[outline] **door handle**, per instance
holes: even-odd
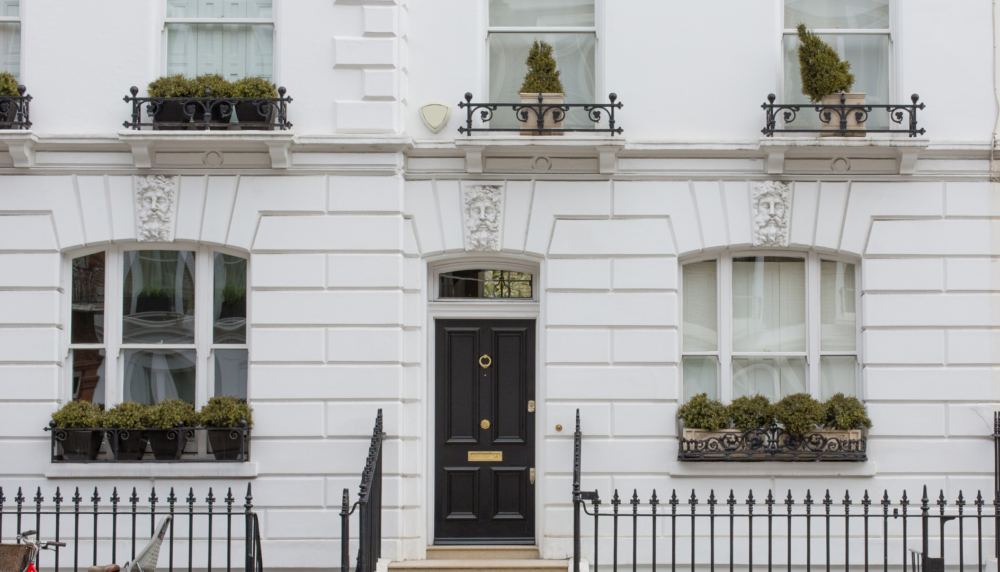
[[[529,471],[529,481],[531,485],[534,485],[535,481],[535,468],[530,468]]]
[[[483,430],[489,429],[490,425],[489,421],[485,419],[481,421],[480,426]]]

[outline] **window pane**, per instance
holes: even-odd
[[[794,28],[802,22],[810,28],[819,29],[847,28],[852,29],[889,29],[889,0],[853,0],[849,1],[839,0],[785,0],[784,28]]]
[[[20,58],[21,52],[20,29],[20,23],[11,23],[0,23],[0,59],[0,71],[5,71],[11,73],[15,78],[20,79]]]
[[[683,373],[683,397],[685,401],[698,394],[705,393],[712,399],[717,399],[717,368],[717,358],[713,356],[685,356],[682,361]]]
[[[852,356],[822,356],[820,361],[821,377],[821,397],[825,400],[838,392],[848,396],[856,395],[855,370],[856,358]]]
[[[129,251],[124,253],[123,320],[122,343],[154,344],[161,343],[194,343],[194,252],[182,251]]]
[[[439,298],[532,298],[532,274],[513,271],[491,270],[463,270],[444,273],[440,274]]]
[[[806,350],[805,313],[805,259],[778,257],[759,257],[733,258],[733,350],[737,352],[797,352]]]
[[[715,260],[687,264],[683,266],[683,324],[684,330],[683,351],[714,351],[718,349],[717,288],[717,265]]]
[[[855,277],[855,264],[823,260],[821,264],[821,350],[826,351],[854,351],[856,347],[856,335],[855,322],[856,318]]]
[[[228,349],[224,350],[216,349],[214,353],[215,366],[215,396],[233,396],[243,399],[247,398],[248,351],[244,349],[234,350]]]
[[[535,0],[490,0],[489,7],[489,26],[513,27],[518,26],[544,26],[548,27],[595,26],[595,0],[546,0],[542,2]]]
[[[791,394],[807,392],[806,367],[806,359],[802,357],[758,356],[734,356],[732,364],[733,386],[733,397],[750,396],[758,394],[766,396],[773,402]]]
[[[180,74],[190,77],[205,74],[221,74],[231,81],[250,76],[257,76],[271,79],[273,70],[273,24],[240,25],[232,24],[167,24],[168,42],[167,75]]]
[[[526,60],[530,48],[535,40],[544,41],[552,45],[567,103],[595,103],[595,35],[591,33],[533,34],[496,34],[489,35],[490,51],[490,90],[489,97],[491,102],[510,103],[520,103],[519,91],[527,71]],[[563,128],[589,128],[594,126],[582,109],[577,108],[567,112]],[[513,128],[521,126],[513,111],[498,110],[489,126],[493,128]]]
[[[103,405],[105,401],[105,350],[78,350],[73,350],[73,367],[72,400],[85,401]]]
[[[124,401],[132,401],[152,405],[169,398],[178,399],[193,403],[195,399],[196,357],[196,350],[124,350]]]
[[[272,0],[227,0],[218,2],[199,0],[167,0],[167,17],[174,18],[191,18],[195,17],[206,18],[214,17],[245,18],[272,18]]]
[[[240,344],[246,343],[246,322],[247,292],[246,281],[247,259],[220,253],[214,253],[213,328],[213,341],[217,344],[233,343]]]
[[[104,251],[72,260],[73,277],[72,293],[71,343],[104,343],[105,256]]]
[[[851,61],[851,72],[856,78],[851,91],[866,93],[865,104],[889,104],[889,42],[888,35],[862,36],[829,36],[825,35],[820,37],[837,51],[842,60]],[[784,40],[784,98],[786,103],[808,103],[810,98],[802,93],[801,77],[797,51],[798,37],[785,35]],[[793,124],[796,128],[819,129],[821,125],[818,115],[814,110],[803,108]],[[875,109],[868,115],[866,126],[873,129],[887,129],[890,124],[888,112]]]

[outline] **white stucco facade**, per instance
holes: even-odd
[[[542,558],[566,558],[572,551],[571,477],[574,411],[580,409],[585,440],[584,489],[666,491],[830,489],[900,493],[926,484],[950,498],[992,490],[993,477],[992,415],[1000,398],[996,218],[1000,202],[990,178],[991,141],[996,121],[993,8],[989,0],[893,0],[889,92],[893,103],[920,94],[922,137],[874,134],[864,138],[761,137],[765,96],[782,90],[781,0],[737,0],[718,3],[640,0],[598,0],[595,87],[599,102],[614,91],[625,106],[615,114],[623,135],[568,134],[557,137],[457,133],[466,116],[456,105],[465,93],[488,94],[487,0],[275,0],[274,80],[288,89],[291,130],[267,132],[123,131],[132,108],[120,98],[164,73],[164,6],[160,1],[106,0],[100,6],[68,0],[21,0],[21,80],[31,95],[31,131],[0,130],[0,459],[0,487],[64,487],[254,487],[268,567],[319,568],[338,566],[341,490],[356,492],[377,408],[384,410],[387,437],[383,557],[394,560],[422,559],[433,540],[434,320],[441,317],[536,318],[536,535]],[[255,416],[251,462],[232,466],[50,464],[48,417],[72,395],[69,339],[71,260],[88,253],[165,243],[140,239],[135,203],[136,182],[157,174],[176,183],[171,249],[215,249],[249,259],[249,398]],[[762,250],[854,263],[858,271],[858,391],[873,421],[865,463],[679,463],[676,416],[681,390],[681,265]],[[446,268],[519,268],[534,274],[535,300],[437,302],[437,273]],[[767,180],[788,184],[788,233],[775,247],[756,239],[753,187]],[[471,245],[464,218],[463,192],[476,185],[496,186],[502,198],[496,242]],[[454,106],[447,126],[433,134],[420,119],[419,107],[437,101]],[[108,381],[107,403],[122,401],[121,379]],[[196,401],[203,405],[212,390],[200,382]]]

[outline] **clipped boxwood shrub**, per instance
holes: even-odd
[[[837,393],[828,399],[824,404],[824,415],[823,424],[827,429],[844,430],[852,430],[872,427],[872,422],[868,417],[863,403],[855,397],[849,397],[841,393]]]
[[[528,69],[519,93],[564,93],[560,78],[561,72],[557,70],[557,63],[552,54],[553,50],[552,46],[543,41],[536,40],[530,49],[526,62]]]
[[[191,81],[182,74],[176,74],[176,75],[161,77],[148,84],[147,91],[149,97],[191,97],[195,95],[193,86]]]
[[[834,93],[850,91],[855,81],[854,75],[850,73],[850,62],[841,62],[838,53],[803,24],[799,24],[797,28],[799,41],[798,50],[802,88],[802,94],[809,96],[812,102],[819,103],[823,97]]]
[[[768,428],[772,423],[774,419],[773,407],[766,396],[758,394],[751,397],[746,396],[735,398],[727,408],[727,412],[732,421],[735,428],[742,432],[760,428]]]
[[[229,82],[226,78],[218,74],[204,74],[191,81],[191,84],[194,96],[199,97],[205,97],[206,93],[206,89],[210,89],[210,96],[219,98],[232,97],[234,96],[233,84]]]
[[[678,410],[677,416],[684,421],[684,427],[690,429],[701,429],[713,431],[728,428],[729,424],[729,416],[725,406],[717,400],[708,398],[705,392],[694,396]]]
[[[101,406],[89,402],[81,401],[70,401],[57,411],[50,415],[57,428],[100,428],[104,426],[104,412]]]
[[[118,404],[105,413],[105,427],[123,429],[138,429],[148,427],[150,420],[150,406],[144,404],[133,402],[123,402]]]
[[[163,429],[168,429],[180,426],[195,427],[200,424],[200,416],[192,403],[177,399],[165,399],[148,410],[148,427]]]
[[[798,393],[786,396],[776,403],[773,408],[775,420],[783,426],[791,435],[800,437],[815,431],[816,426],[823,422],[824,409],[822,404],[807,393]]]
[[[201,423],[204,427],[221,428],[239,427],[239,421],[245,420],[248,427],[252,427],[253,423],[252,416],[252,410],[246,400],[231,396],[211,397],[200,413]]]
[[[18,96],[18,83],[16,78],[9,72],[0,72],[0,96]]]
[[[278,93],[275,84],[264,78],[251,76],[243,78],[232,83],[233,96],[241,98],[278,98]]]

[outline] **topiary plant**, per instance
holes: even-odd
[[[201,423],[204,427],[223,428],[238,427],[241,420],[246,421],[248,428],[253,426],[252,414],[253,410],[249,406],[246,400],[231,396],[211,397],[200,413]]]
[[[222,291],[222,297],[223,303],[232,304],[243,302],[246,300],[246,288],[245,284],[226,284]]]
[[[57,428],[98,428],[103,427],[103,421],[104,412],[101,406],[89,402],[81,401],[70,401],[57,411],[50,415]]]
[[[677,416],[684,421],[684,427],[690,429],[701,429],[714,431],[729,427],[729,416],[724,405],[717,400],[708,398],[705,392],[694,396],[678,410]]]
[[[840,430],[851,430],[872,427],[872,423],[866,414],[864,405],[855,397],[849,397],[840,392],[831,397],[823,404],[824,410],[824,417],[823,424],[826,428]]]
[[[798,393],[789,395],[783,398],[773,406],[775,420],[782,425],[789,434],[800,437],[815,431],[816,426],[822,423],[824,409],[822,404],[806,393]]]
[[[233,85],[224,76],[217,74],[204,74],[195,78],[191,83],[193,93],[195,97],[205,97],[207,88],[209,91],[209,96],[219,98],[234,97],[234,92]]]
[[[850,91],[856,79],[850,72],[850,61],[841,62],[839,56],[834,49],[823,41],[814,33],[808,30],[803,23],[797,26],[799,40],[798,53],[803,94],[809,96],[812,102],[817,103],[825,96],[835,93]]]
[[[124,429],[138,429],[148,427],[150,419],[150,406],[144,404],[133,402],[122,402],[110,409],[105,415],[105,427]]]
[[[148,410],[148,426],[160,429],[168,429],[180,426],[195,427],[200,424],[200,416],[192,403],[177,399],[165,399]]]
[[[529,52],[526,62],[528,69],[519,93],[564,93],[560,78],[561,72],[556,69],[557,65],[556,61],[552,55],[553,48],[545,42],[535,40]]]
[[[241,98],[278,98],[276,86],[271,82],[264,78],[251,76],[240,79],[232,84],[233,96]]]
[[[148,84],[147,91],[149,97],[190,97],[195,95],[191,81],[180,73],[172,76],[161,77]]]
[[[17,79],[9,72],[0,72],[0,96],[19,96],[18,88],[19,86]]]
[[[774,419],[773,407],[766,396],[758,394],[751,397],[737,397],[727,408],[727,412],[732,421],[735,428],[742,432],[760,428],[765,429],[771,425]]]

